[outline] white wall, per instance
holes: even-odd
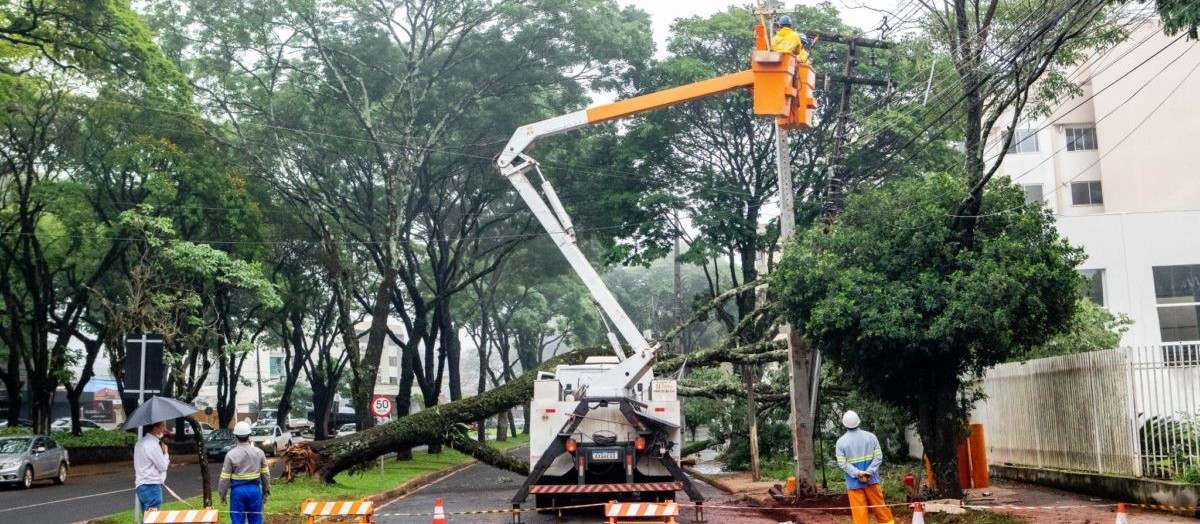
[[[1105,269],[1105,305],[1111,311],[1129,314],[1135,321],[1122,340],[1122,344],[1137,346],[1158,344],[1162,342],[1159,332],[1152,268],[1156,266],[1200,264],[1200,210],[1139,213],[1106,214],[1087,216],[1062,216],[1058,218],[1058,229],[1072,244],[1085,248],[1087,259],[1080,269]]]

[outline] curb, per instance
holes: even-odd
[[[394,488],[366,497],[366,499],[378,505],[382,505],[391,502],[437,481],[450,476],[479,463],[478,461],[471,459],[469,461],[411,479]]]
[[[366,497],[366,499],[380,506],[389,503],[414,492],[426,486],[455,474],[472,466],[480,464],[479,460],[471,459],[465,462],[443,469],[425,474],[407,481],[394,488]],[[523,444],[512,449],[516,449],[529,445]]]

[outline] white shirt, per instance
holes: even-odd
[[[134,452],[135,486],[150,484],[164,484],[169,463],[169,455],[162,450],[160,443],[160,438],[152,434],[147,434],[136,444]]]

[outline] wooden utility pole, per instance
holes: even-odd
[[[813,442],[820,374],[820,355],[811,349],[788,324],[779,329],[787,339],[789,360],[789,390],[795,472],[798,493],[811,494],[816,492],[815,457]],[[854,77],[858,47],[889,48],[891,43],[874,40],[823,33],[813,33],[819,40],[846,44],[849,48],[843,75],[826,75],[826,82],[842,82],[842,93],[835,129],[835,145],[824,197],[823,213],[827,224],[831,223],[841,204],[842,187],[840,170],[845,158],[845,145],[849,124],[850,98],[854,84],[891,86],[890,82]],[[778,172],[781,213],[780,217],[781,243],[794,239],[796,231],[793,181],[790,169],[791,156],[787,130],[776,127]]]
[[[858,59],[857,51],[859,47],[889,49],[893,45],[889,42],[852,36],[823,33],[813,33],[821,41],[847,45],[847,55],[842,76],[826,75],[827,82],[837,82],[841,84],[841,93],[834,134],[834,145],[829,167],[829,174],[823,198],[823,217],[828,228],[834,220],[844,197],[842,172],[845,160],[847,136],[849,131],[852,90],[855,85],[868,85],[888,87],[893,86],[890,81],[854,77]]]

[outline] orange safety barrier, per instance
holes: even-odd
[[[144,524],[218,524],[219,516],[218,510],[209,508],[210,509],[192,510],[173,510],[169,511],[151,510],[144,512],[143,517]]]
[[[364,524],[375,524],[374,514],[375,510],[374,503],[365,499],[361,499],[357,501],[341,501],[323,502],[310,499],[301,504],[301,512],[307,519],[307,524],[349,523]]]
[[[647,502],[627,503],[612,501],[605,505],[606,524],[619,524],[630,522],[643,524],[649,521],[643,520],[635,521],[617,520],[624,518],[654,518],[665,524],[675,524],[680,511],[677,503],[671,501],[658,503]]]

